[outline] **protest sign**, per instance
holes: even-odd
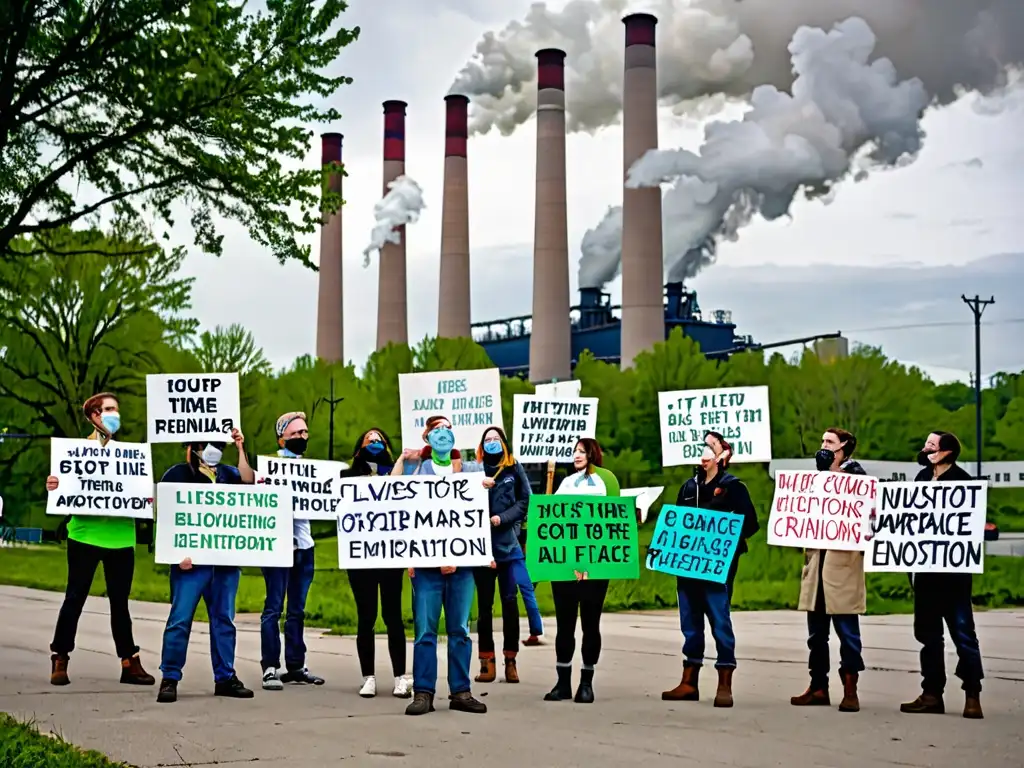
[[[147,374],[147,404],[148,442],[153,443],[184,443],[195,441],[229,442],[232,429],[240,427],[241,415],[238,373],[221,374]]]
[[[470,567],[488,565],[492,562],[489,493],[482,483],[483,475],[479,473],[461,473],[445,476],[369,477],[346,479],[340,485],[341,504],[337,519],[340,569]]]
[[[153,519],[153,508],[154,483],[150,445],[142,443],[122,443],[110,441],[103,447],[98,440],[59,438],[51,438],[50,474],[58,478],[58,489],[48,492],[46,514],[51,515],[90,515]]]
[[[455,437],[455,448],[475,448],[479,443],[484,430],[490,426],[503,427],[501,404],[500,378],[497,368],[476,370],[399,374],[399,386],[403,447],[419,449],[423,444],[422,437],[426,419],[436,414],[450,419]]]
[[[768,523],[768,544],[777,546],[852,551],[864,551],[868,547],[865,537],[869,532],[869,516],[874,508],[878,490],[878,480],[874,477],[837,472],[787,471],[776,472],[776,487]]]
[[[641,524],[646,522],[650,507],[659,499],[664,490],[663,486],[650,487],[627,489],[622,489],[620,492],[622,496],[630,496],[636,499],[636,508]]]
[[[571,463],[574,448],[580,437],[595,437],[598,402],[598,398],[552,399],[530,395],[516,394],[514,400],[513,453],[521,460],[528,463],[552,460],[561,463]]]
[[[732,463],[758,463],[771,461],[771,437],[768,386],[659,392],[659,411],[663,467],[699,464],[704,447],[705,434],[709,431],[719,432],[733,447]]]
[[[673,575],[724,584],[735,556],[743,524],[743,515],[715,510],[664,505],[659,515],[647,557],[647,569]]]
[[[871,522],[870,542],[864,570],[871,572],[958,573],[983,573],[984,536],[987,502],[987,480],[947,482],[891,482],[880,485],[876,516]]]
[[[295,518],[302,520],[336,520],[341,499],[340,494],[341,472],[349,467],[342,462],[259,455],[257,460],[256,483],[276,490],[283,504]]]
[[[292,513],[282,503],[278,491],[259,487],[240,485],[218,485],[206,488],[202,485],[190,484],[158,483],[157,488],[157,511],[155,561],[161,564],[177,564],[189,557],[195,565],[248,566],[255,567],[292,567],[294,560]]]
[[[582,381],[578,380],[567,380],[565,381],[537,384],[535,387],[535,394],[539,397],[547,399],[571,399],[579,397],[581,393]]]
[[[527,566],[533,581],[574,581],[577,573],[585,574],[587,579],[639,579],[639,551],[634,498],[563,495],[531,495],[529,511],[529,540],[527,548]]]

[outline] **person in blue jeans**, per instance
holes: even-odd
[[[324,685],[324,679],[310,673],[305,664],[306,648],[303,637],[306,599],[315,574],[314,545],[309,520],[294,519],[293,524],[294,559],[292,567],[266,567],[261,570],[265,581],[266,595],[264,609],[261,615],[261,649],[262,685],[265,690],[282,690],[285,683],[300,685]],[[308,445],[309,432],[305,414],[301,412],[290,412],[279,416],[275,426],[279,447],[278,456],[286,458],[301,458]],[[280,623],[287,599],[284,627],[285,672],[280,671],[282,649]]]
[[[234,625],[235,603],[241,572],[237,566],[193,565],[190,557],[170,569],[170,588],[171,606],[163,637],[161,664],[162,678],[157,699],[161,703],[171,703],[177,701],[177,690],[185,663],[192,625],[200,599],[205,602],[210,622],[210,644],[216,696],[235,698],[252,698],[254,694],[238,678],[234,669],[236,630]],[[248,484],[254,482],[254,474],[246,458],[242,433],[236,429],[231,434],[238,451],[239,458],[238,469],[220,463],[225,443],[195,443],[186,447],[186,461],[169,468],[160,481],[166,483],[191,483]]]

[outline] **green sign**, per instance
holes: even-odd
[[[558,495],[531,495],[528,515],[527,566],[533,581],[574,581],[578,574],[586,574],[587,579],[639,579],[640,566],[635,497],[621,497]]]

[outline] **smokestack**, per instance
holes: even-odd
[[[631,367],[637,355],[665,339],[664,313],[662,300],[663,290],[662,217],[660,188],[633,189],[623,187],[622,259],[621,263],[622,287],[621,365],[623,369]],[[656,47],[655,43],[657,18],[649,14],[637,13],[625,17],[625,61],[623,107],[623,142],[624,178],[633,164],[649,150],[658,148]]]
[[[462,338],[471,336],[470,266],[469,247],[467,151],[469,97],[458,95],[445,96],[446,108],[446,124],[440,267],[438,318],[438,336],[444,338]]]
[[[390,343],[408,344],[407,289],[406,240],[406,226],[397,229],[401,239],[400,244],[386,243],[380,253],[377,328],[377,350]],[[388,193],[388,183],[405,174],[405,119],[407,102],[390,100],[384,102],[383,195]]]
[[[316,355],[320,359],[330,362],[344,362],[343,341],[342,212],[340,208],[336,213],[324,216],[321,229],[319,270]],[[341,163],[343,135],[338,133],[324,133],[322,137],[322,167],[326,168],[330,163]],[[327,190],[340,195],[342,191],[342,176],[340,172],[330,172],[326,180]]]
[[[570,379],[571,374],[571,348],[566,196],[566,171],[565,138],[566,132],[564,50],[544,49],[535,53],[538,60],[537,151],[535,216],[535,243],[533,265],[533,310],[530,343],[530,380],[536,383]]]

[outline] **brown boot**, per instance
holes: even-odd
[[[51,657],[51,675],[50,679],[51,685],[60,686],[65,686],[71,684],[67,672],[68,669],[69,657],[54,653]]]
[[[859,675],[856,673],[846,673],[843,675],[844,689],[844,695],[838,708],[840,712],[859,712],[860,709],[857,688]]]
[[[494,682],[496,678],[496,673],[495,654],[492,652],[480,654],[481,669],[480,674],[475,677],[475,681],[479,683],[485,683]]]
[[[699,691],[698,682],[700,670],[700,666],[684,663],[683,674],[680,684],[673,689],[662,693],[662,700],[669,701],[699,701]]]
[[[804,693],[798,696],[791,697],[791,705],[796,706],[830,706],[830,698],[828,689],[816,689],[809,687]]]
[[[517,668],[515,652],[505,652],[504,677],[506,683],[519,683],[520,681]]]
[[[912,702],[901,704],[900,709],[901,713],[920,714],[945,714],[943,697],[931,694],[923,693]]]
[[[147,673],[141,664],[140,657],[136,654],[129,658],[122,660],[122,669],[120,681],[122,684],[141,685],[149,686],[155,684],[155,678]]]
[[[718,670],[718,685],[713,705],[714,707],[725,708],[732,708],[734,703],[732,692],[732,680],[734,668],[723,668]]]
[[[984,717],[980,702],[980,692],[976,693],[966,693],[965,706],[963,712],[963,718],[970,719],[983,719]]]

